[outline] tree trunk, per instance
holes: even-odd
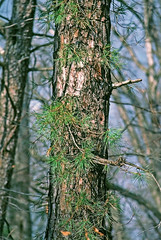
[[[11,233],[13,230],[13,239],[20,239],[27,240],[32,239],[32,228],[31,224],[30,203],[30,199],[29,195],[30,191],[30,168],[29,137],[29,88],[27,83],[24,99],[22,115],[22,119],[20,125],[18,138],[16,154],[15,159],[15,166],[12,178],[11,188],[14,192],[10,194],[12,198],[10,199],[8,209],[7,217]]]
[[[60,116],[57,134],[66,140],[55,140],[51,138],[52,142],[51,148],[54,152],[54,159],[51,163],[50,173],[49,200],[49,206],[48,221],[45,239],[62,239],[63,236],[70,235],[70,239],[89,239],[90,236],[101,237],[112,239],[111,230],[111,224],[107,225],[108,205],[107,203],[110,197],[106,188],[106,171],[98,164],[89,164],[89,167],[84,167],[83,173],[75,166],[76,156],[81,155],[78,165],[85,159],[86,152],[84,144],[88,141],[92,141],[92,154],[98,155],[107,158],[108,156],[107,146],[103,142],[103,132],[108,129],[109,101],[112,89],[110,73],[110,0],[106,1],[88,1],[69,1],[65,4],[55,5],[54,9],[56,17],[55,21],[58,22],[60,12],[62,19],[56,29],[54,52],[53,98],[54,98],[53,106],[49,110],[50,113],[64,108],[62,112],[56,112],[56,116]],[[73,118],[67,124],[62,122],[61,113],[69,113],[73,114]],[[90,117],[86,124],[81,128],[78,123],[74,124],[75,114],[81,120]],[[60,157],[61,170],[54,172],[53,167],[54,162],[63,153],[63,158]],[[82,201],[82,195],[85,196],[84,201],[88,202],[90,206],[82,203],[79,207],[78,200]],[[96,215],[97,210],[101,216]],[[80,226],[80,231],[77,232]],[[58,179],[61,181],[54,180]]]
[[[9,191],[11,184],[12,175],[14,167],[14,160],[16,149],[18,134],[19,125],[21,120],[22,105],[23,101],[24,91],[26,83],[27,78],[28,68],[30,53],[30,49],[32,37],[32,31],[36,0],[26,0],[25,2],[22,0],[14,0],[13,3],[12,13],[12,17],[10,23],[6,28],[6,38],[5,59],[5,63],[3,78],[1,82],[0,97],[1,106],[0,107],[0,119],[1,123],[0,130],[0,141],[1,145],[0,147],[1,151],[0,160],[0,187],[3,191],[0,200],[0,237],[3,233],[4,224],[6,220],[6,213],[9,196]]]

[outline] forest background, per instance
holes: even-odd
[[[160,130],[160,116],[161,40],[161,3],[157,0],[132,1],[127,2],[122,0],[112,1],[72,1],[0,0],[0,72],[1,76],[0,91],[0,139],[1,143],[0,170],[0,239],[107,239],[112,240],[153,239],[161,239],[160,223],[161,219],[161,201]],[[73,61],[78,68],[78,80],[80,75],[87,75],[85,68],[91,72],[94,79],[94,88],[100,90],[95,92],[95,99],[88,91],[84,97],[90,101],[84,101],[75,90],[71,90],[70,78],[63,97],[60,93],[63,79],[62,75],[63,69],[70,71],[70,77]],[[102,35],[102,41],[96,49],[92,64],[86,53],[91,51],[93,41],[95,46]],[[85,35],[87,30],[87,39],[92,42],[86,45],[86,40],[81,38],[78,31],[79,25]],[[61,44],[71,30],[74,36],[70,43]],[[78,171],[74,176],[67,164],[67,160]],[[69,18],[69,14],[80,21],[75,25]],[[58,141],[60,131],[67,144]],[[56,157],[61,156],[63,151],[63,160],[59,166]],[[107,102],[106,115],[102,111],[105,102]],[[96,131],[95,135],[86,134],[89,131]],[[101,21],[96,22],[92,20],[99,16]],[[75,189],[79,196],[73,194],[71,188]],[[83,115],[88,106],[90,113]],[[84,22],[86,13],[90,20]],[[81,64],[82,58],[86,58],[86,63]],[[101,79],[105,79],[105,84],[101,86]],[[82,86],[76,84],[79,93]],[[70,207],[67,198],[73,203]],[[77,163],[76,167],[70,157]],[[74,130],[82,126],[80,131]],[[72,93],[72,99],[67,97]],[[67,63],[71,63],[70,70]],[[65,120],[63,113],[67,113]],[[58,214],[55,220],[57,207]],[[105,101],[103,94],[107,95]],[[62,147],[60,152],[58,144]],[[110,102],[110,113],[108,108]]]

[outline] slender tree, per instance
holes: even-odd
[[[3,235],[4,224],[7,223],[6,215],[9,196],[9,192],[11,185],[13,169],[14,169],[14,161],[16,150],[18,136],[19,126],[21,119],[22,108],[24,93],[25,85],[26,85],[28,69],[30,53],[30,49],[32,37],[32,31],[36,0],[26,0],[25,2],[20,0],[13,1],[12,14],[11,20],[6,24],[4,28],[4,32],[6,40],[4,61],[3,68],[3,78],[1,79],[0,100],[0,140],[1,144],[0,147],[1,151],[0,160],[0,173],[1,177],[0,182],[1,193],[0,204],[0,236],[4,236]]]
[[[160,215],[161,211],[160,207],[161,201],[160,192],[161,190],[159,184],[161,184],[160,179],[159,158],[160,160],[160,107],[160,74],[161,56],[159,47],[160,43],[160,31],[159,29],[161,24],[159,11],[161,2],[148,0],[149,1],[142,1],[142,7],[138,7],[140,3],[133,1],[127,2],[120,0],[115,4],[121,4],[122,10],[128,11],[131,17],[129,22],[118,18],[116,23],[115,21],[113,31],[114,35],[121,46],[121,55],[123,54],[122,59],[128,63],[128,68],[124,65],[116,74],[117,81],[125,81],[125,73],[133,77],[141,74],[143,77],[143,85],[137,88],[137,92],[131,88],[122,88],[118,91],[113,92],[114,101],[117,105],[121,118],[124,124],[124,129],[128,134],[131,145],[130,149],[126,149],[125,156],[129,158],[132,157],[134,162],[139,162],[139,165],[153,173],[155,180],[151,178],[150,184],[148,186],[144,191],[140,192],[138,186],[135,190],[135,194],[131,189],[124,188],[115,184],[110,187],[124,196],[132,199],[145,207],[141,210],[144,217],[141,222],[135,221],[138,223],[137,228],[142,230],[145,235],[148,228],[152,227],[153,229],[148,240],[152,235],[154,239],[160,238],[160,231],[155,227],[160,221]],[[121,26],[128,27],[124,34],[121,33]],[[132,42],[135,38],[135,47],[132,47]],[[148,194],[148,199],[145,199],[144,194]],[[131,235],[130,233],[128,238],[133,239]],[[136,38],[135,37],[136,32],[139,32]],[[145,174],[138,172],[136,176],[139,174]],[[132,28],[132,25],[137,27]]]
[[[32,229],[31,212],[30,205],[31,207],[30,194],[30,159],[29,146],[30,142],[29,133],[29,92],[28,88],[29,84],[27,84],[24,99],[22,115],[22,119],[20,125],[18,139],[16,154],[15,159],[15,167],[13,173],[11,185],[11,191],[9,205],[7,211],[7,219],[13,239],[23,239],[25,240],[32,239]]]

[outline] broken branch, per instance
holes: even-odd
[[[114,83],[112,84],[112,88],[115,89],[125,85],[131,84],[142,81],[142,79],[138,79],[132,80],[128,79],[130,80],[122,81],[124,82]]]

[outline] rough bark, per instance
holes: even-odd
[[[66,97],[77,99],[77,103],[78,111],[82,117],[90,114],[91,118],[90,123],[92,131],[98,134],[108,129],[109,101],[112,89],[112,84],[110,76],[110,71],[107,58],[106,63],[102,64],[103,55],[104,49],[110,46],[110,1],[103,1],[73,1],[79,10],[76,16],[73,17],[70,11],[66,11],[66,16],[62,23],[57,26],[55,38],[54,61],[53,88],[53,97],[55,101],[59,100],[63,102]],[[57,185],[53,185],[54,177],[51,166],[50,173],[49,200],[49,208],[48,221],[45,239],[63,239],[59,227],[59,223],[62,218],[68,216],[68,219],[73,218],[71,210],[66,207],[66,192],[68,191],[66,182]],[[76,174],[75,179],[75,184],[71,183],[75,192],[79,193],[79,188],[83,188],[82,184],[87,191],[89,200],[94,201],[100,200],[104,202],[107,200],[106,175],[103,171],[103,167],[96,163],[87,175],[85,180]],[[78,151],[79,139],[78,134],[82,135],[81,131],[79,134],[75,129],[68,128],[64,136],[67,140],[68,155],[71,157]],[[104,148],[102,141],[98,136],[92,136],[95,142],[95,148],[93,152],[100,156],[108,157],[107,149]],[[102,222],[99,227],[101,227],[104,234],[104,239],[108,237],[112,240],[111,233],[109,232],[102,215]],[[84,210],[83,215],[78,217],[77,220],[85,217],[89,214],[87,210]],[[70,53],[64,54],[68,46],[71,50]],[[92,222],[97,224],[94,218],[90,217]],[[74,59],[78,56],[79,60]],[[62,168],[66,168],[63,164]],[[77,236],[77,239],[82,238]],[[81,183],[77,179],[81,180]]]
[[[16,0],[13,1],[12,16],[11,20],[8,26],[6,26],[6,34],[5,32],[6,40],[5,54],[4,65],[4,71],[3,78],[1,82],[0,97],[0,120],[1,124],[0,129],[0,147],[1,151],[0,160],[0,173],[1,177],[0,182],[0,189],[10,189],[12,177],[14,166],[14,159],[16,151],[17,142],[19,125],[21,120],[22,106],[24,93],[27,77],[31,43],[33,22],[36,0]],[[4,224],[6,220],[6,215],[8,200],[8,191],[3,191],[0,200],[0,236],[4,235],[3,234]]]

